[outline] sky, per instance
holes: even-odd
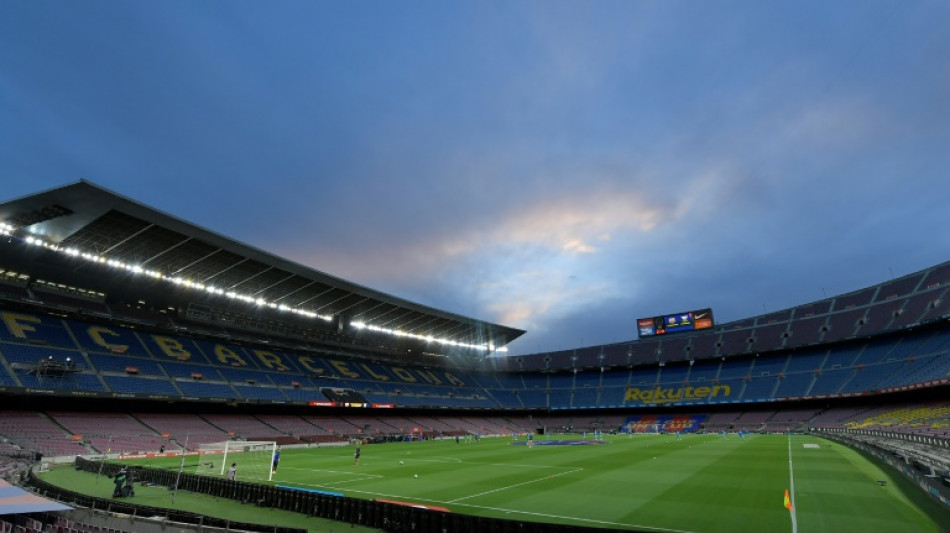
[[[508,347],[512,356],[636,339],[636,318],[711,307],[718,323],[759,315],[872,285],[950,260],[950,30],[950,3],[941,0],[647,1],[248,1],[90,2],[0,1],[0,202],[84,179],[223,235],[322,271],[414,302],[528,331]]]

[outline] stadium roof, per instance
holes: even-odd
[[[0,203],[0,220],[14,237],[41,239],[51,247],[36,246],[18,267],[60,262],[44,255],[71,255],[69,266],[71,275],[102,273],[103,264],[83,259],[82,255],[120,262],[127,268],[134,267],[138,273],[153,274],[153,279],[174,280],[217,291],[223,300],[227,292],[252,297],[249,307],[263,304],[315,314],[349,325],[355,322],[391,331],[444,339],[465,345],[502,347],[522,335],[525,331],[463,316],[418,304],[338,278],[215,233],[85,181]],[[15,259],[6,256],[4,262]]]
[[[36,495],[14,486],[0,479],[0,515],[73,510],[71,507]]]

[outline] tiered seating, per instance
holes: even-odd
[[[573,351],[564,351],[552,353],[545,357],[545,365],[539,368],[535,368],[536,370],[547,369],[551,369],[555,370],[560,369],[568,369],[574,367],[574,352]]]
[[[717,333],[704,333],[691,336],[692,340],[689,352],[691,358],[696,359],[712,358],[718,354],[718,345],[721,334]]]
[[[941,402],[930,405],[901,407],[897,409],[889,408],[883,408],[871,413],[866,413],[861,419],[844,423],[844,427],[851,429],[875,429],[891,431],[930,434],[934,435],[945,434],[950,425],[950,402]]]
[[[682,384],[688,381],[690,366],[681,364],[677,365],[668,365],[660,368],[659,377],[659,383],[666,384]]]
[[[858,333],[868,332],[870,333],[888,330],[891,323],[900,313],[900,311],[905,304],[905,301],[901,299],[894,299],[867,308],[867,315],[865,319],[865,323],[859,328]]]
[[[865,347],[854,360],[849,362],[847,366],[871,365],[894,359],[890,354],[894,348],[894,344],[876,344],[866,345]]]
[[[18,386],[18,384],[14,377],[8,373],[4,365],[0,361],[0,386]]]
[[[908,360],[902,367],[881,381],[880,388],[896,387],[910,383],[924,383],[934,380],[950,378],[950,353],[945,352],[941,354],[929,357],[926,356]]]
[[[800,346],[814,344],[820,341],[824,333],[822,329],[827,320],[827,316],[822,315],[816,317],[797,320],[791,323],[789,330],[790,335],[788,345],[796,345]]]
[[[750,372],[750,375],[755,376],[775,376],[784,373],[788,357],[784,356],[778,356],[776,357],[759,357],[755,358],[754,363]]]
[[[24,387],[44,389],[51,389],[84,391],[105,392],[105,387],[96,374],[88,373],[74,373],[57,376],[39,376],[27,373],[19,375],[19,378]]]
[[[741,414],[734,420],[733,424],[738,429],[746,429],[751,431],[763,428],[768,420],[775,415],[775,411],[749,411]]]
[[[82,435],[83,439],[101,453],[158,450],[164,441],[161,437],[152,430],[127,414],[121,413],[93,413],[49,412],[48,416],[74,434]]]
[[[725,429],[727,430],[735,427],[739,418],[742,413],[735,411],[731,411],[727,412],[713,413],[707,417],[703,424],[707,431],[719,431]]]
[[[271,378],[269,373],[253,369],[229,367],[218,367],[216,371],[226,380],[233,383],[244,384],[272,385],[275,384]]]
[[[24,343],[76,349],[76,345],[73,341],[62,320],[57,317],[37,314],[7,311],[0,309],[3,319],[0,323],[4,327],[0,327],[0,341],[19,343]]]
[[[778,386],[775,390],[773,397],[777,399],[788,398],[800,398],[808,395],[815,377],[814,371],[804,371],[806,372],[788,373],[787,371],[784,377],[780,377]]]
[[[630,385],[649,386],[658,383],[660,366],[641,366],[639,367],[634,367],[631,372]]]
[[[653,363],[657,361],[659,356],[659,342],[651,339],[646,341],[641,341],[631,344],[629,348],[629,360],[628,364],[640,364]]]
[[[770,324],[756,327],[754,331],[754,339],[753,348],[757,350],[773,350],[781,348],[785,342],[787,337],[783,334],[787,332],[789,325],[786,321],[781,323]]]
[[[626,369],[621,369],[617,370],[607,371],[602,374],[601,384],[604,388],[615,387],[625,387],[629,381],[630,371]]]
[[[279,388],[275,387],[248,385],[233,384],[233,388],[241,398],[256,400],[263,400],[286,401],[287,397]]]
[[[871,334],[892,320],[896,308],[941,300],[939,306],[920,310],[939,312],[950,266],[942,265],[927,272],[819,302],[723,325],[713,331],[555,352],[544,357],[556,367],[583,370],[552,373],[470,374],[460,370],[444,371],[350,360],[343,353],[298,355],[282,352],[261,351],[207,338],[193,339],[166,332],[151,332],[21,312],[3,311],[6,319],[0,323],[0,353],[10,363],[35,364],[41,357],[72,358],[85,370],[55,378],[8,372],[10,365],[0,365],[0,383],[46,389],[109,392],[150,396],[304,402],[324,399],[320,387],[350,388],[363,395],[366,401],[400,406],[546,408],[625,406],[627,387],[645,390],[661,385],[670,388],[722,383],[732,391],[716,400],[737,401],[870,391],[947,378],[950,333],[922,333],[923,328],[887,339],[848,341],[849,345],[814,346],[810,344]],[[619,360],[637,366],[598,371],[602,363]],[[512,358],[523,367],[531,358]],[[780,347],[789,352],[769,352]]]
[[[827,352],[823,350],[810,353],[807,352],[794,354],[788,359],[788,363],[785,369],[786,375],[799,372],[813,372],[816,370],[821,369],[827,356]]]
[[[527,433],[532,432],[537,428],[537,424],[534,420],[527,417],[519,418],[507,417],[505,419],[507,423],[507,427],[512,431],[518,433]]]
[[[724,333],[721,338],[719,352],[721,355],[732,356],[748,353],[751,345],[748,341],[752,332],[746,328],[741,330],[731,331]]]
[[[476,418],[466,417],[461,419],[470,428],[475,430],[470,432],[486,435],[507,435],[513,432],[513,428],[509,427],[508,421],[503,418],[497,417]]]
[[[601,366],[603,362],[601,347],[596,346],[577,349],[574,352],[574,368],[585,368],[597,366]]]
[[[48,514],[44,515],[37,513],[32,514],[6,515],[0,520],[0,533],[132,533],[128,530],[98,525],[80,521],[71,520],[61,516],[55,516]]]
[[[865,343],[860,345],[842,346],[837,346],[830,350],[822,366],[822,370],[834,369],[844,367],[850,367],[855,365],[855,361],[865,349],[867,346]]]
[[[766,422],[766,426],[769,431],[786,431],[799,429],[815,416],[817,410],[811,409],[780,411],[773,414]]]
[[[621,424],[621,430],[630,433],[691,432],[698,431],[702,426],[706,416],[685,414],[677,415],[649,415],[635,415],[625,418]],[[580,425],[594,429],[605,430],[615,429],[616,426],[605,424],[600,421],[590,421],[586,423],[581,420]]]
[[[187,449],[197,449],[200,444],[220,442],[229,438],[226,431],[211,424],[199,416],[191,414],[169,414],[139,413],[134,415],[137,419],[163,436],[167,434],[169,438],[175,439],[182,445],[187,444]]]
[[[838,390],[839,393],[848,393],[879,389],[880,383],[889,375],[901,369],[904,363],[899,361],[891,362],[880,363],[858,367],[849,381],[841,386]]]
[[[141,335],[140,337],[146,350],[156,358],[163,361],[170,361],[175,360],[207,365],[211,362],[205,357],[196,344],[194,340],[186,337],[166,335]],[[167,342],[168,339],[174,342]]]
[[[838,393],[845,382],[854,374],[856,370],[850,367],[844,368],[836,368],[832,367],[831,369],[826,368],[820,371],[816,371],[816,378],[808,395],[814,396],[834,394]]]
[[[87,454],[91,451],[77,441],[72,440],[72,434],[42,414],[33,412],[5,411],[0,411],[0,435],[4,435],[12,442],[26,449],[36,451],[48,456],[75,455]]]
[[[361,429],[364,434],[373,435],[393,435],[403,433],[398,428],[388,423],[385,418],[369,417],[360,417],[346,416],[345,420],[356,428]]]
[[[358,434],[360,429],[349,422],[342,419],[326,417],[309,417],[302,417],[308,422],[316,427],[316,430],[307,435],[302,435],[303,438],[311,438],[315,436],[325,435],[334,436],[341,436]],[[404,429],[404,432],[408,432],[410,426],[406,423],[399,429]]]
[[[840,311],[866,305],[871,302],[878,290],[878,286],[863,289],[834,298],[834,311]]]
[[[320,430],[316,426],[297,416],[289,415],[258,415],[257,418],[263,423],[276,429],[281,433],[287,435],[296,436],[310,434]]]
[[[529,408],[544,408],[549,406],[548,399],[548,392],[544,390],[523,390],[519,395],[523,406]],[[566,403],[559,403],[556,405],[570,405],[570,401],[566,399],[570,396],[570,389],[565,389],[558,391],[552,389],[550,393],[552,399],[556,394]]]
[[[151,356],[139,339],[135,331],[119,326],[112,325],[106,326],[90,324],[76,320],[65,320],[66,324],[81,348],[89,353],[117,354],[147,358]]]
[[[157,361],[150,359],[133,357],[122,355],[106,355],[95,353],[89,353],[89,360],[94,368],[103,373],[116,373],[146,376],[156,376],[167,378],[167,374],[163,370]]]
[[[593,407],[597,407],[598,405],[599,392],[597,388],[592,387],[588,388],[579,388],[573,390],[573,397],[571,401],[571,406],[576,408]]]
[[[516,390],[498,389],[487,391],[489,395],[497,404],[500,408],[517,409],[524,407]]]
[[[181,391],[175,387],[173,383],[167,379],[159,378],[136,377],[126,376],[104,375],[103,379],[112,391],[118,393],[122,393],[143,394],[148,395],[152,394],[173,397],[181,395]]]
[[[237,394],[231,386],[221,383],[212,383],[196,380],[177,380],[175,383],[185,397],[198,397],[207,398],[230,399],[237,398]]]
[[[755,400],[772,399],[779,382],[779,377],[767,375],[765,376],[756,376],[751,378],[746,382],[745,387],[742,392],[741,398],[746,401]]]
[[[808,422],[808,427],[821,428],[844,428],[846,423],[862,416],[866,416],[874,410],[868,408],[838,407],[829,409],[814,416]]]
[[[862,323],[867,312],[865,308],[860,308],[831,314],[828,319],[827,330],[823,338],[823,342],[830,342],[854,337]]]
[[[206,364],[197,364],[165,361],[160,364],[166,373],[174,378],[192,378],[194,374],[200,374],[203,380],[226,381],[224,377],[219,373],[216,367]]]
[[[721,363],[718,379],[721,382],[732,380],[741,379],[751,375],[752,367],[752,361],[748,359],[742,360],[727,360]]]
[[[614,344],[602,346],[603,362],[604,366],[627,366],[631,363],[628,360],[629,346],[628,342],[623,344]]]
[[[237,438],[247,440],[267,440],[266,438],[278,436],[287,436],[285,434],[254,417],[249,415],[223,414],[207,414],[202,417],[214,426],[222,429],[230,435],[232,434]]]
[[[680,337],[672,336],[674,337],[665,338],[661,341],[658,361],[684,361],[687,357],[686,347],[690,340],[690,337],[678,336]]]
[[[425,430],[429,431],[446,433],[456,431],[458,428],[451,425],[439,419],[428,417],[413,416],[410,420],[417,426],[414,427],[421,427]],[[354,420],[350,417],[348,420],[352,423]]]
[[[550,432],[590,432],[595,430],[610,431],[619,429],[628,417],[621,415],[604,416],[584,415],[571,416],[557,415],[543,415],[533,417],[534,423],[539,427],[544,427]]]
[[[10,363],[32,366],[43,360],[52,358],[54,361],[63,362],[68,358],[75,359],[78,364],[83,360],[78,359],[78,352],[66,349],[53,347],[8,343],[0,343],[0,351]]]
[[[891,300],[909,295],[915,292],[925,276],[928,272],[919,272],[914,274],[881,284],[875,299],[878,302]]]

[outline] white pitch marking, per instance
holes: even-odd
[[[544,477],[491,490],[463,497],[452,500],[446,503],[453,504],[468,499],[477,497],[502,491],[521,486],[569,474],[581,471],[583,469],[577,468],[572,469],[572,470],[556,474],[552,474]]]
[[[371,474],[364,473],[360,472],[342,471],[331,470],[323,469],[314,469],[292,468],[284,468],[281,470],[291,470],[311,472],[320,472],[338,474],[342,474],[352,476],[359,476],[371,478],[380,478],[384,477],[383,475]]]
[[[592,523],[606,525],[630,527],[655,531],[671,533],[698,533],[693,531],[664,528],[634,524],[621,523],[592,519],[588,519],[568,516],[508,509],[474,505],[462,503],[461,506],[497,511],[503,511],[514,514],[520,514],[543,517]],[[447,504],[452,502],[443,502]]]

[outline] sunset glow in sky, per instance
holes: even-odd
[[[636,318],[711,306],[722,323],[851,291],[950,260],[950,52],[950,3],[941,0],[747,1],[261,2],[257,1],[0,2],[0,202],[85,179],[200,226],[325,272],[422,304],[527,330],[508,354],[523,354],[634,339]]]

